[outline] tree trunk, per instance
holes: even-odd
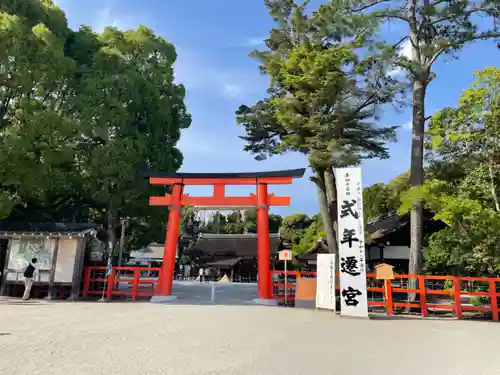
[[[424,182],[423,155],[424,146],[425,104],[424,102],[425,98],[426,84],[416,79],[413,84],[413,113],[412,136],[410,186],[422,186]],[[423,230],[423,201],[416,201],[411,210],[410,221],[411,239],[410,243],[409,266],[409,273],[414,275],[420,273],[422,269],[422,252]],[[417,285],[417,279],[409,279],[409,289],[416,289]],[[416,297],[415,292],[408,295],[410,301],[414,301]]]
[[[108,239],[107,248],[108,256],[112,257],[113,255],[114,250],[116,246],[117,239],[116,238],[116,225],[115,216],[113,212],[112,207],[109,207],[107,211],[107,229]]]
[[[338,249],[335,232],[334,231],[334,225],[329,211],[329,207],[324,178],[324,171],[317,171],[316,176],[311,178],[312,181],[315,182],[317,188],[318,200],[320,211],[321,217],[322,219],[329,251],[330,253],[338,255]]]
[[[337,195],[337,191],[335,175],[334,175],[332,166],[324,170],[324,178],[326,194],[328,205],[328,209],[331,220],[332,221],[333,235],[335,239],[335,243],[336,253],[338,251],[337,247],[338,247],[337,239],[338,231],[338,218]]]
[[[500,206],[498,196],[496,191],[496,187],[494,174],[493,167],[493,161],[489,160],[488,164],[488,168],[490,181],[490,188],[492,196],[495,206],[495,210],[500,213]]]

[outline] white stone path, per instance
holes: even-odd
[[[146,303],[98,303],[0,302],[0,375],[105,375],[202,375],[206,374],[271,375],[281,374],[294,375],[496,375],[500,374],[499,344],[500,325],[486,322],[403,319],[349,320],[324,312],[259,306],[183,305],[179,303],[174,305],[158,305]]]

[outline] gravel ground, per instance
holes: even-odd
[[[0,374],[81,375],[117,374],[126,375],[164,374],[187,375],[217,374],[260,375],[274,374],[329,375],[415,375],[499,375],[500,371],[497,342],[500,332],[499,324],[480,322],[404,319],[380,319],[362,320],[341,318],[326,312],[258,306],[160,305],[145,303],[124,303],[14,302],[0,302]]]

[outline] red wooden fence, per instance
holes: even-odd
[[[494,321],[499,321],[499,308],[497,299],[500,295],[498,291],[499,278],[439,276],[431,275],[395,275],[395,280],[375,280],[375,274],[367,274],[368,292],[374,294],[379,294],[378,300],[368,300],[369,307],[384,307],[387,315],[392,315],[396,308],[407,308],[418,309],[423,317],[429,316],[429,311],[452,311],[456,318],[460,319],[464,316],[464,312],[490,312]],[[295,280],[299,277],[316,277],[316,272],[305,272],[287,271],[288,299],[293,301],[295,296]],[[273,297],[283,301],[285,284],[282,280],[278,282],[273,282]],[[415,293],[418,297],[416,301],[410,303],[407,297],[405,302],[400,299],[396,302],[393,297],[396,293],[403,294]],[[489,298],[489,303],[474,305],[463,301],[464,296],[467,299],[471,297],[478,297]],[[442,303],[429,301],[433,296],[444,296],[450,299],[449,303]],[[408,279],[417,279],[417,289],[408,289]],[[286,271],[271,271],[273,276],[283,278]],[[448,283],[451,288],[445,288]],[[339,290],[339,284],[335,288]]]
[[[368,292],[372,294],[371,299],[367,302],[370,308],[384,309],[387,315],[392,315],[394,311],[409,308],[416,310],[424,317],[429,316],[431,312],[440,312],[445,311],[452,312],[455,317],[460,319],[470,312],[485,312],[490,313],[494,321],[499,321],[499,308],[497,299],[500,295],[498,285],[500,278],[439,276],[429,275],[395,275],[395,280],[375,280],[375,274],[367,274]],[[126,296],[135,301],[138,297],[154,295],[157,285],[157,278],[161,268],[135,267],[113,267],[113,271],[106,277],[106,267],[85,267],[82,297],[95,296],[102,296],[109,300],[116,296]],[[316,277],[316,272],[307,272],[287,271],[288,282],[287,283],[288,299],[293,302],[295,295],[295,280],[299,277]],[[285,271],[273,271],[271,271],[272,279],[278,278],[280,282],[273,282],[273,298],[284,300],[284,285],[283,279]],[[479,305],[470,304],[463,300],[471,297],[479,297],[490,300]],[[407,295],[414,292],[418,297],[416,301],[410,303],[407,298],[400,298],[401,295]],[[408,279],[417,279],[417,289],[408,289]],[[440,298],[448,299],[443,302]]]
[[[128,296],[135,301],[138,296],[153,296],[157,285],[157,277],[161,268],[135,267],[114,267],[111,273],[106,276],[107,267],[85,267],[84,272],[84,280],[82,294],[84,298],[90,295],[101,295],[107,299],[112,299],[113,296]],[[153,277],[140,278],[143,273],[153,274]],[[121,288],[120,284],[127,284],[128,288]],[[125,275],[119,273],[121,270]]]

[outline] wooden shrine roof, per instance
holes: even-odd
[[[407,213],[400,215],[393,211],[392,212],[368,223],[365,227],[365,229],[371,241],[375,242],[382,239],[395,232],[403,228],[408,229],[410,222],[410,215]],[[440,221],[433,220],[434,214],[424,209],[424,235],[427,233],[442,229],[447,225]]]
[[[212,262],[207,262],[205,266],[209,266],[217,268],[229,268],[233,267],[240,262],[243,258],[241,257],[237,257],[235,258],[229,258],[216,261]]]
[[[301,261],[309,261],[316,260],[317,254],[328,254],[329,252],[327,244],[323,241],[317,241],[314,247],[313,247],[305,253],[297,256],[297,259]]]
[[[201,179],[234,178],[248,178],[271,177],[283,177],[302,178],[305,172],[305,168],[301,168],[299,169],[295,169],[275,171],[253,172],[241,172],[219,173],[186,173],[182,172],[176,173],[159,173],[151,175],[150,177],[165,178]]]
[[[257,234],[201,234],[192,249],[188,250],[189,253],[196,254],[213,255],[222,257],[233,258],[237,257],[250,258],[257,257]],[[281,245],[281,240],[279,234],[270,234],[270,255],[275,257]]]

